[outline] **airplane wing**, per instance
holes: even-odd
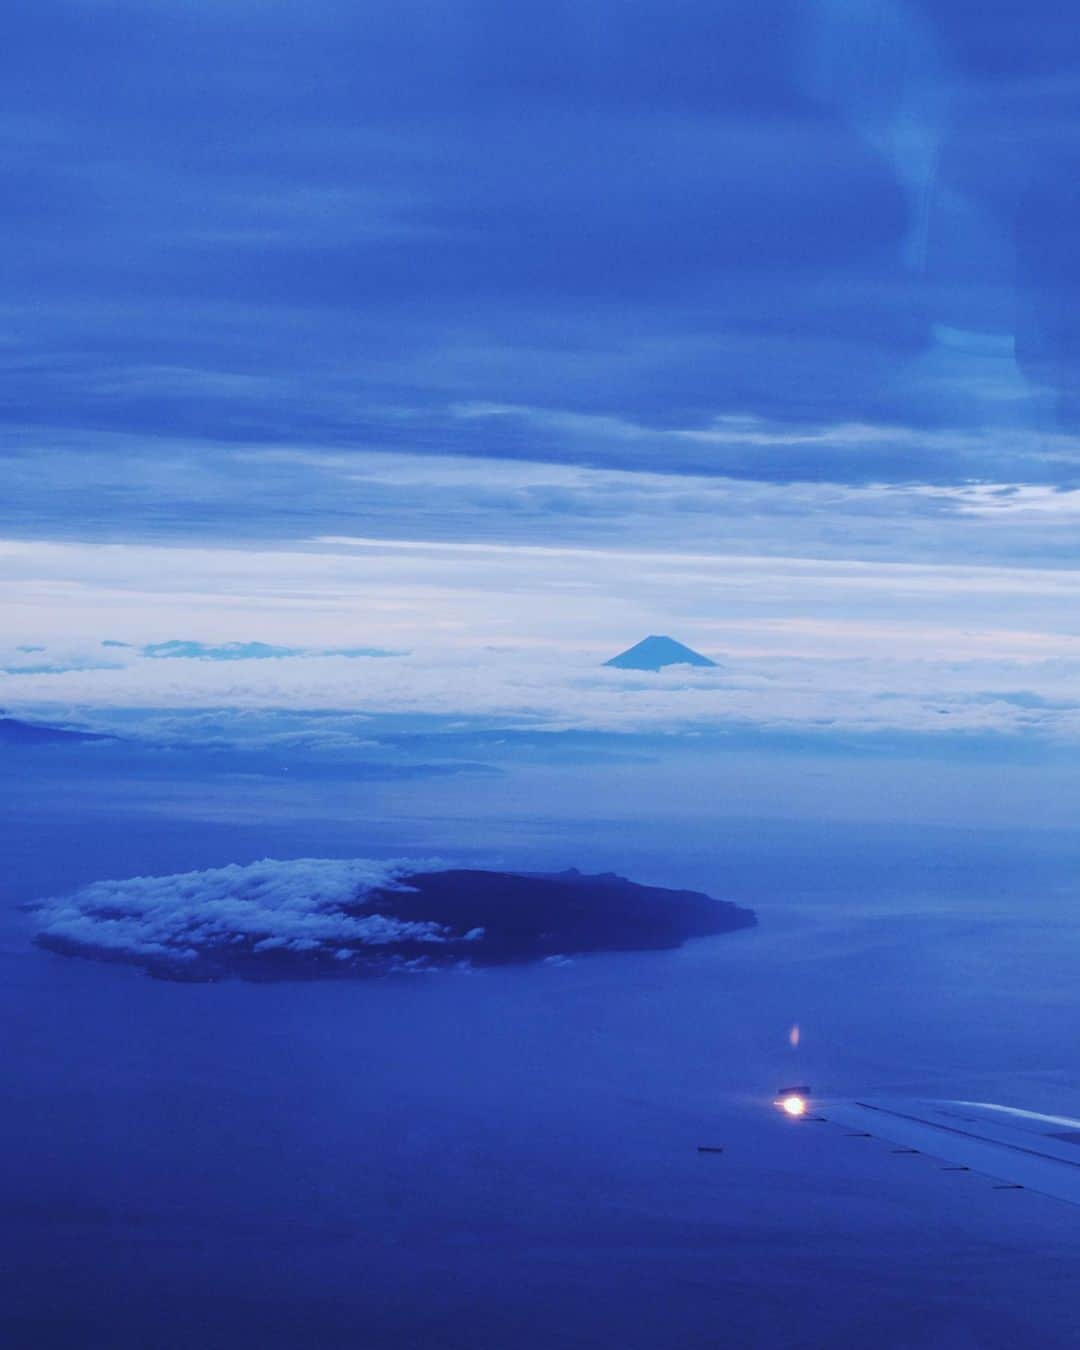
[[[893,1143],[899,1151],[925,1153],[956,1169],[984,1173],[1003,1186],[1027,1189],[1080,1205],[1080,1120],[1065,1116],[1047,1115],[995,1103],[894,1098],[815,1100],[804,1090],[786,1089],[776,1103],[798,1128],[819,1128],[826,1123],[843,1128],[846,1132],[875,1137]]]

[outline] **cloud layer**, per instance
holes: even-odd
[[[364,860],[302,859],[288,862],[268,861],[163,877],[143,877],[94,883],[68,897],[48,900],[36,906],[39,942],[53,950],[132,962],[181,977],[206,978],[208,970],[229,964],[230,954],[258,956],[290,952],[313,962],[349,963],[373,949],[438,947],[452,937],[448,929],[436,923],[397,920],[366,908],[369,892],[395,888],[408,866]]]
[[[215,460],[224,447],[444,456],[698,474],[767,482],[1075,483],[1077,312],[1075,142],[1077,36],[1058,6],[1038,0],[1024,25],[961,2],[770,0],[752,7],[587,0],[569,7],[522,0],[512,19],[488,0],[453,9],[384,0],[356,7],[326,0],[305,7],[226,0],[215,6],[161,0],[138,9],[43,0],[11,19],[1,60],[11,95],[0,128],[10,166],[12,208],[2,222],[6,282],[3,344],[9,525],[41,531],[42,483],[51,483],[51,527],[153,532],[213,531],[246,516],[249,533],[292,536],[305,503],[273,496]],[[95,453],[118,460],[117,483],[94,471],[80,492],[71,460]],[[121,517],[131,460],[143,482],[141,518]],[[178,465],[176,446],[202,447]]]
[[[0,651],[0,706],[27,717],[81,717],[106,730],[123,710],[265,710],[349,713],[364,718],[481,719],[485,725],[547,730],[683,731],[751,726],[779,729],[1036,734],[1072,740],[1080,727],[1076,690],[1080,671],[1077,573],[1066,568],[882,562],[530,545],[423,543],[346,537],[294,549],[204,549],[7,542],[0,551],[9,579],[10,645]],[[602,663],[649,632],[665,632],[722,663],[716,671],[619,672]],[[972,494],[972,509],[1000,509]]]

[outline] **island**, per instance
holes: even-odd
[[[56,953],[138,965],[155,977],[188,981],[211,981],[231,977],[260,980],[360,977],[410,971],[562,960],[589,953],[673,949],[687,941],[754,927],[757,918],[751,910],[700,892],[642,885],[612,873],[588,875],[576,870],[534,873],[440,867],[416,868],[367,860],[302,859],[238,865],[169,877],[142,877],[95,883],[70,896],[38,902],[38,945]]]

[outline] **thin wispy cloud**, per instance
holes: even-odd
[[[399,887],[407,865],[364,860],[300,859],[287,862],[268,860],[245,867],[235,866],[163,877],[142,877],[94,883],[70,896],[43,901],[35,907],[40,941],[56,949],[161,967],[177,975],[215,958],[225,964],[240,943],[256,958],[286,953],[347,963],[364,952],[412,943],[422,951],[444,945],[453,934],[443,924],[390,918],[365,900],[370,893]]]

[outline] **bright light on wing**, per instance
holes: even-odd
[[[804,1116],[808,1110],[810,1091],[809,1085],[794,1086],[779,1088],[774,1104],[791,1117],[796,1118]]]

